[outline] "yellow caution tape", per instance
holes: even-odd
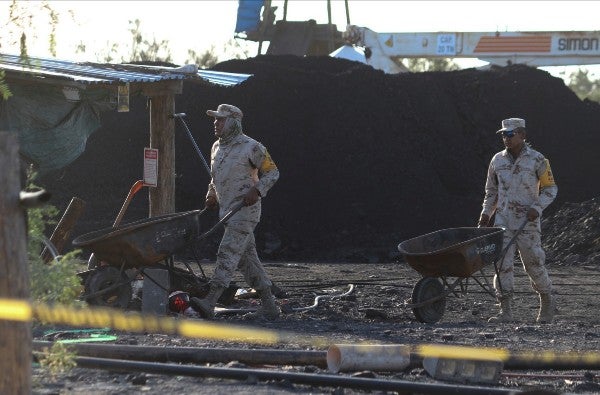
[[[97,307],[75,308],[58,305],[38,304],[30,305],[26,300],[0,299],[0,320],[27,321],[34,319],[44,322],[82,327],[104,328],[109,327],[117,330],[141,333],[177,334],[183,337],[265,344],[285,343],[293,340],[296,344],[326,344],[323,340],[312,338],[291,333],[223,324],[198,320],[172,318],[134,312],[125,312],[114,309]]]
[[[414,352],[423,357],[454,358],[453,359],[459,358],[473,360],[496,360],[505,361],[509,358],[510,354],[507,350],[498,348],[476,348],[464,346],[436,345],[417,345]]]
[[[120,311],[116,309],[95,307],[75,308],[57,305],[35,304],[22,300],[0,298],[0,320],[5,320],[26,322],[36,319],[44,322],[82,327],[105,328],[109,327],[115,330],[143,333],[155,333],[179,335],[183,337],[262,344],[278,344],[289,343],[319,347],[329,346],[333,343],[322,337],[309,337],[290,332],[278,331],[190,319],[183,319],[131,312]],[[489,348],[447,345],[422,344],[411,346],[412,352],[422,357],[431,357],[456,359],[506,362],[511,359],[517,359],[523,362],[553,362],[595,364],[600,363],[600,351],[578,352],[559,352],[549,351],[511,352],[502,348]]]
[[[32,318],[32,310],[28,302],[22,300],[4,299],[0,298],[0,319],[8,320],[21,321],[30,321]]]

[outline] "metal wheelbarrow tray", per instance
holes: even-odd
[[[175,287],[196,296],[200,296],[206,292],[208,282],[203,278],[199,278],[186,263],[187,270],[175,268],[172,255],[190,246],[209,232],[200,235],[199,217],[204,210],[195,210],[164,215],[131,222],[118,227],[107,228],[85,234],[73,240],[73,246],[93,251],[100,265],[93,269],[79,274],[83,278],[85,300],[90,304],[111,307],[127,308],[132,298],[131,282],[135,280],[140,273],[146,278],[149,274],[143,271],[147,267],[159,267],[168,270],[170,274],[170,288]]]
[[[112,265],[119,266],[123,265],[124,269],[155,265],[198,239],[200,232],[199,218],[201,210],[189,211],[164,215],[132,222],[116,228],[107,228],[85,234],[73,240],[73,246],[88,249],[94,252],[99,261],[105,261]]]
[[[201,234],[199,218],[207,209],[173,213],[140,220],[117,227],[111,227],[88,233],[75,238],[72,243],[74,246],[90,250],[96,257],[100,264],[91,270],[79,274],[84,284],[84,297],[87,303],[104,306],[127,308],[132,298],[131,282],[140,274],[158,284],[143,269],[149,267],[156,267],[168,270],[171,278],[169,288],[185,291],[191,296],[203,297],[208,291],[208,281],[196,256],[197,261],[202,277],[197,276],[189,265],[184,261],[185,269],[175,267],[173,255],[187,248],[194,249],[194,243],[211,234],[243,207],[243,202],[233,208],[209,230]],[[225,305],[231,300],[237,288],[233,282],[220,299]]]
[[[407,263],[415,270],[423,276],[413,288],[411,301],[408,305],[420,322],[435,323],[441,319],[445,310],[446,296],[452,293],[459,297],[467,292],[468,279],[472,279],[489,294],[493,296],[493,292],[486,278],[482,275],[482,280],[474,275],[481,272],[484,267],[490,264],[496,266],[496,262],[502,254],[504,228],[496,227],[463,227],[445,229],[423,235],[401,242],[398,246],[399,252],[403,254]],[[450,282],[448,278],[456,278]]]

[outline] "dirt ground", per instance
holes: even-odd
[[[265,267],[275,283],[286,293],[277,299],[279,304],[294,309],[275,321],[250,321],[237,314],[218,315],[215,323],[295,333],[302,338],[313,338],[318,345],[283,343],[273,347],[282,350],[328,350],[322,344],[342,344],[366,342],[380,344],[435,344],[503,348],[513,353],[524,351],[587,352],[600,350],[600,318],[596,313],[600,298],[597,292],[600,282],[596,277],[598,266],[564,267],[550,267],[549,271],[556,286],[559,312],[553,325],[535,324],[538,302],[521,268],[517,269],[515,309],[518,322],[511,324],[488,324],[487,320],[497,309],[494,299],[472,282],[463,297],[449,296],[443,316],[437,324],[425,324],[417,321],[410,307],[404,306],[421,275],[403,262],[382,264],[286,263],[265,263]],[[341,386],[309,385],[288,380],[230,379],[166,375],[133,371],[99,370],[77,368],[53,380],[39,368],[34,368],[34,394],[214,394],[237,393],[273,394],[302,393],[387,393],[379,390],[367,390]],[[488,388],[521,391],[546,390],[558,393],[600,393],[600,372],[596,355],[595,365],[576,366],[572,369],[558,368],[538,368],[533,369],[504,367],[498,384],[469,384]],[[274,346],[233,342],[220,342],[152,334],[117,333],[116,344],[177,347],[232,348],[270,349]],[[341,377],[359,377],[420,383],[460,385],[454,382],[435,380],[417,363],[400,372],[357,372],[337,373]],[[293,364],[283,366],[259,365],[225,360],[202,366],[256,369],[323,375],[332,375],[324,366]],[[253,299],[239,299],[226,308],[247,308],[256,305]],[[214,267],[209,263],[201,263],[208,276]],[[37,330],[37,340],[48,340]],[[241,287],[246,286],[240,277],[235,282]]]
[[[255,233],[259,252],[275,282],[286,294],[278,302],[292,312],[273,322],[250,322],[237,315],[221,315],[216,323],[295,333],[326,340],[325,344],[366,342],[415,345],[424,343],[508,348],[512,351],[600,351],[600,318],[597,314],[600,258],[600,192],[598,158],[600,104],[579,100],[563,81],[537,69],[522,66],[442,72],[387,75],[354,62],[324,57],[260,56],[252,59],[227,61],[215,66],[214,70],[254,75],[236,88],[187,82],[181,95],[176,96],[176,110],[188,113],[186,120],[202,152],[208,153],[214,139],[211,122],[204,111],[228,102],[243,108],[245,132],[267,145],[283,175],[263,203],[263,218]],[[404,263],[396,247],[400,241],[439,229],[474,225],[480,213],[487,166],[492,155],[503,148],[495,133],[502,119],[515,116],[527,119],[529,141],[550,159],[559,189],[557,200],[544,212],[543,242],[548,254],[547,263],[557,290],[559,312],[553,325],[535,324],[538,302],[522,270],[518,270],[515,307],[518,323],[489,325],[486,320],[498,310],[493,298],[472,282],[464,296],[449,296],[443,318],[435,324],[420,323],[406,303],[420,275]],[[74,195],[88,202],[72,237],[111,226],[132,183],[142,177],[141,152],[148,143],[148,111],[146,97],[132,97],[130,113],[109,112],[101,114],[102,127],[91,135],[82,156],[61,171],[43,176],[40,184],[53,194],[51,203],[63,211]],[[288,380],[228,379],[78,368],[54,381],[38,368],[34,369],[35,394],[81,394],[358,393],[366,391],[340,385],[311,385]],[[564,393],[600,393],[597,353],[594,364],[568,370],[550,367],[530,369],[505,366],[499,383],[487,387],[520,391],[542,389]],[[176,128],[176,211],[202,209],[208,179],[179,124]],[[269,346],[179,338],[162,334],[117,333],[116,344],[222,348],[265,348]],[[414,364],[400,372],[347,372],[336,377],[372,378],[430,384],[443,383],[430,377],[420,364]],[[298,364],[260,365],[224,360],[209,366],[272,370],[324,376],[330,372],[320,366]],[[128,208],[123,223],[148,216],[147,193],[139,193]],[[203,244],[204,270],[210,275],[219,235],[215,235]],[[326,351],[326,347],[292,342],[276,345],[277,349]],[[342,295],[321,299],[316,307],[307,309],[318,296]],[[229,308],[248,308],[248,299]],[[453,387],[452,393],[466,393],[467,387]],[[428,393],[432,390],[387,392]],[[35,339],[45,339],[39,329]],[[215,223],[213,216],[202,226]],[[365,392],[385,393],[371,388]]]

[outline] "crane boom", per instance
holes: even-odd
[[[365,62],[390,73],[404,71],[393,67],[393,58],[475,58],[495,65],[524,64],[536,67],[543,66],[583,65],[600,64],[600,31],[553,31],[519,32],[446,32],[412,33],[377,33],[367,28],[349,24],[343,38],[349,43],[368,48],[370,55]]]

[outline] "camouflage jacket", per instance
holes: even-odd
[[[494,155],[489,165],[485,189],[482,214],[492,215],[495,209],[495,220],[494,225],[504,227],[511,230],[517,230],[525,221],[528,208],[533,207],[540,214],[537,220],[526,225],[525,229],[540,231],[540,223],[542,211],[557,197],[558,188],[554,181],[549,161],[539,152],[526,145],[520,155],[515,160],[506,149]]]
[[[244,134],[240,134],[227,144],[223,145],[217,140],[213,145],[211,151],[211,179],[206,196],[215,196],[220,206],[219,216],[223,217],[228,211],[240,202],[251,187],[255,186],[263,198],[279,178],[279,170],[271,158],[266,148],[260,143]],[[259,222],[261,213],[260,197],[258,202],[251,206],[242,208],[235,216],[236,220],[243,220]]]

